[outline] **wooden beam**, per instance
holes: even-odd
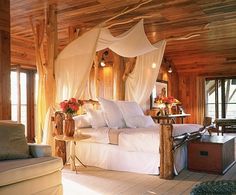
[[[58,44],[57,25],[57,21],[56,4],[51,4],[53,5],[49,5],[47,12],[47,25],[46,29],[47,37],[47,46],[48,56],[46,68],[47,69],[46,74],[46,83],[45,87],[46,93],[45,92],[46,98],[46,109],[50,108],[49,107],[49,106],[53,106],[55,102],[55,79],[54,66],[55,60],[57,56],[58,52]]]
[[[10,0],[1,0],[0,3],[0,76],[1,80],[0,85],[0,119],[11,119],[11,112],[10,91]]]
[[[122,57],[113,52],[113,56],[114,60],[113,65],[113,99],[118,100],[124,100],[125,98],[125,83],[122,78],[123,74],[124,74],[125,68],[124,61]]]

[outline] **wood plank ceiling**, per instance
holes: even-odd
[[[150,41],[153,43],[166,38],[183,36],[189,33],[198,33],[200,30],[200,36],[195,37],[187,40],[168,42],[165,53],[166,57],[171,59],[178,72],[193,72],[230,71],[236,68],[236,0],[153,0],[153,1],[141,7],[137,10],[113,20],[112,23],[126,21],[138,16],[151,16],[144,20],[146,33]],[[11,32],[12,38],[11,42],[12,64],[20,64],[26,66],[34,66],[34,49],[32,32],[28,18],[32,16],[34,21],[44,18],[44,11],[48,4],[57,3],[59,43],[61,49],[68,43],[68,28],[73,27],[84,30],[88,30],[109,18],[119,13],[127,7],[131,8],[138,4],[140,0],[53,0],[49,1],[45,0],[11,0]],[[114,35],[118,35],[133,26],[137,21],[128,24],[112,27],[111,30]]]

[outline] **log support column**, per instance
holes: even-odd
[[[161,125],[160,138],[160,178],[165,179],[172,179],[174,176],[174,160],[173,147],[173,143],[172,136],[173,126],[170,124],[163,124]]]
[[[1,80],[0,85],[0,119],[7,119],[7,120],[11,119],[11,112],[10,91],[10,0],[0,0],[0,76]]]

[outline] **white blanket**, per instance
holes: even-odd
[[[118,140],[118,144],[119,146],[122,150],[131,151],[143,152],[152,153],[159,153],[159,143],[160,139],[159,132],[161,127],[158,123],[154,127],[144,128],[129,128],[117,129],[119,130],[112,129],[112,132],[117,131]],[[89,135],[92,137],[83,141],[90,142],[94,142],[106,144],[109,144],[109,130],[111,130],[107,127],[102,127],[104,128],[99,128],[95,129],[91,128],[85,128],[78,130],[83,134]],[[198,130],[203,126],[196,124],[173,124],[173,136],[179,135],[188,132],[193,132]]]

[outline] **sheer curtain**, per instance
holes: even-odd
[[[96,28],[86,33],[69,44],[58,56],[56,60],[55,70],[56,82],[56,104],[66,99],[73,97],[80,99],[83,93],[87,83],[92,65],[94,56],[95,55],[97,42],[100,32],[100,28]]]
[[[130,73],[126,81],[125,88],[125,99],[131,101],[135,101],[143,107],[145,107],[145,104],[149,97],[151,93],[157,77],[158,75],[164,52],[166,44],[166,43],[165,39],[155,44],[156,49],[153,51],[137,57],[135,67],[132,73]]]

